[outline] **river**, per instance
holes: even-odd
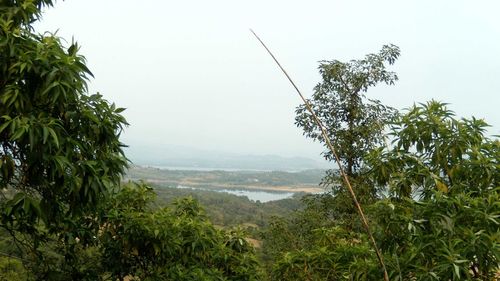
[[[238,196],[243,196],[247,197],[250,201],[259,201],[263,203],[273,201],[284,199],[292,197],[295,194],[292,192],[271,192],[260,190],[254,190],[220,189],[197,188],[186,186],[178,185],[177,188],[188,189],[220,192],[232,194]]]

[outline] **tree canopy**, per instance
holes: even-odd
[[[370,150],[383,143],[383,128],[394,113],[393,109],[380,103],[377,99],[368,99],[365,95],[369,87],[375,86],[379,83],[394,84],[398,78],[396,74],[386,69],[386,64],[393,65],[401,53],[396,45],[386,45],[376,54],[369,54],[364,59],[345,62],[336,60],[320,62],[319,69],[322,79],[315,87],[312,97],[308,101],[315,113],[326,128],[328,135],[344,166],[348,175],[352,176],[358,174],[362,164],[362,158]],[[304,104],[296,108],[296,125],[302,128],[307,137],[324,143],[319,128]],[[329,150],[324,153],[326,159],[333,160],[333,154]]]
[[[26,1],[0,1],[0,193],[0,232],[2,239],[8,234],[16,248],[6,255],[16,258],[15,262],[0,260],[0,270],[12,278],[27,278],[31,280],[106,280],[128,276],[145,280],[167,279],[172,280],[257,280],[259,272],[253,250],[240,231],[225,231],[216,229],[203,215],[200,207],[194,200],[181,200],[174,209],[151,209],[152,191],[143,185],[122,185],[121,181],[128,162],[123,152],[119,137],[127,123],[121,113],[124,109],[115,106],[100,95],[88,93],[87,83],[92,74],[85,64],[85,58],[78,53],[79,46],[74,41],[66,47],[63,39],[52,33],[36,34],[31,26],[40,16],[41,8],[52,6],[52,1]],[[27,271],[16,273],[21,261]]]
[[[31,246],[34,251],[43,236],[65,229],[71,232],[71,218],[93,209],[95,205],[106,196],[110,187],[119,183],[127,162],[122,150],[123,145],[119,140],[120,133],[127,124],[120,112],[124,110],[109,103],[98,94],[87,94],[87,80],[92,74],[85,64],[85,58],[78,53],[78,46],[74,41],[66,48],[59,37],[51,33],[38,34],[33,31],[31,24],[39,18],[41,7],[52,5],[52,1],[3,1],[1,5],[0,28],[0,183],[3,197],[1,204],[1,226],[12,232],[18,232],[31,235],[34,240]]]
[[[87,83],[92,74],[86,66],[75,42],[65,45],[65,41],[54,34],[36,34],[31,25],[40,18],[42,8],[53,6],[50,0],[0,1],[0,251],[0,280],[178,280],[266,280],[256,254],[242,229],[214,226],[197,201],[189,197],[176,200],[173,205],[159,206],[152,189],[144,183],[122,183],[122,176],[127,166],[120,135],[127,123],[120,109],[97,94],[89,94]],[[361,197],[377,242],[386,262],[391,280],[493,280],[498,277],[500,252],[500,140],[487,136],[487,123],[479,119],[458,118],[443,102],[429,101],[399,112],[365,96],[368,88],[380,83],[393,84],[397,79],[396,73],[385,69],[399,58],[399,47],[385,45],[380,52],[350,62],[322,61],[319,68],[323,80],[315,87],[311,103],[315,112],[326,126],[356,191]],[[303,206],[289,216],[273,219],[262,233],[263,247],[260,253],[270,280],[379,280],[382,275],[372,248],[353,211],[352,202],[346,198],[333,171],[326,183],[336,183],[331,192],[303,197]],[[307,137],[323,142],[319,129],[303,106],[298,106],[296,123]],[[325,157],[331,160],[332,155],[326,151]]]
[[[376,240],[383,254],[391,280],[496,280],[500,255],[500,234],[498,226],[500,186],[499,176],[500,142],[486,136],[487,123],[483,120],[462,118],[458,120],[443,102],[432,101],[413,106],[391,120],[388,135],[393,141],[391,146],[384,145],[370,151],[363,159],[369,170],[366,176],[386,190],[386,197],[365,205]],[[311,196],[306,200],[307,207],[288,218],[275,220],[265,234],[266,252],[274,263],[268,270],[279,280],[295,280],[299,277],[308,280],[378,280],[381,276],[374,257],[367,248],[367,240],[359,229],[351,228],[335,215],[336,204],[349,204],[350,202],[336,200],[336,193]],[[349,245],[349,249],[339,250],[345,245]]]

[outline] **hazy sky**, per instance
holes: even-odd
[[[253,28],[274,52],[305,94],[309,96],[314,85],[319,82],[318,61],[335,59],[346,60],[362,58],[365,54],[377,52],[383,44],[394,43],[402,49],[402,55],[393,68],[401,78],[394,87],[380,86],[369,91],[367,95],[397,108],[403,108],[432,98],[450,103],[450,107],[460,116],[484,118],[493,126],[491,133],[500,135],[500,1],[486,1],[370,1],[274,1],[270,0],[236,1],[155,1],[67,0],[46,11],[41,23],[36,26],[38,31],[56,31],[70,42],[72,37],[82,46],[81,50],[95,76],[89,85],[92,91],[99,91],[109,100],[126,109],[125,115],[131,125],[122,139],[133,146],[166,144],[242,153],[318,157],[321,146],[302,136],[301,130],[294,126],[294,109],[300,103],[296,93],[268,55],[247,29]]]

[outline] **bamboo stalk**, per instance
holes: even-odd
[[[298,94],[304,103],[307,109],[311,114],[315,122],[320,129],[324,140],[327,146],[334,156],[339,168],[340,173],[343,179],[352,198],[356,208],[361,218],[364,227],[368,235],[371,242],[373,248],[377,256],[379,263],[383,270],[384,276],[384,281],[389,281],[389,279],[385,264],[381,253],[377,246],[374,238],[363,210],[353,189],[349,179],[341,163],[338,155],[328,136],[325,128],[323,124],[317,116],[313,110],[309,102],[307,101],[289,75],[266,45],[252,29],[250,30],[256,38],[262,45],[273,59],[295,89]]]

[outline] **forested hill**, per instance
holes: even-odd
[[[131,166],[126,172],[125,180],[141,180],[163,186],[176,186],[180,185],[192,187],[198,187],[216,189],[253,189],[273,191],[303,192],[316,193],[324,190],[318,186],[325,174],[325,170],[306,170],[298,172],[270,171],[221,171],[223,170],[209,171],[179,170],[169,170],[151,167]]]
[[[164,187],[156,185],[152,185],[157,196],[156,204],[161,207],[169,205],[177,199],[190,196],[199,202],[212,222],[216,225],[224,227],[242,227],[248,230],[252,233],[251,238],[259,239],[257,232],[260,228],[268,225],[272,217],[284,217],[289,216],[292,212],[304,208],[301,199],[306,193],[296,193],[290,198],[262,203],[252,201],[246,197],[220,192],[216,192],[208,190],[181,189]]]

